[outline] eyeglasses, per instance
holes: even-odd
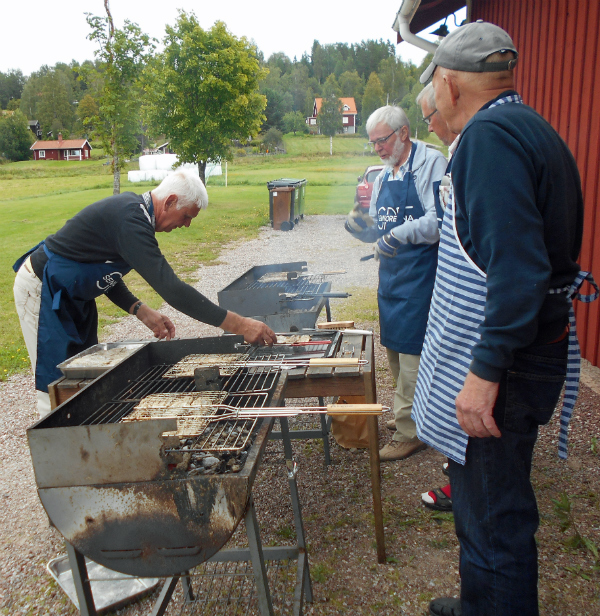
[[[377,139],[373,141],[369,141],[368,143],[373,146],[380,145],[382,145],[388,141],[397,131],[398,130],[394,130],[393,132],[388,135],[388,136]]]
[[[435,109],[434,110],[434,111],[422,119],[428,125],[430,125],[432,116],[439,110]]]

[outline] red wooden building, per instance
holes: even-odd
[[[90,158],[92,147],[86,139],[64,140],[59,132],[58,140],[54,141],[36,141],[30,148],[34,153],[34,160],[86,160]]]
[[[350,133],[352,134],[356,132],[356,122],[357,112],[355,100],[353,97],[342,97],[340,100],[342,104],[342,111],[343,133]],[[306,121],[311,132],[317,132],[317,117],[320,110],[323,98],[315,98],[313,106],[313,115],[308,117]]]
[[[594,238],[600,235],[600,189],[599,174],[600,152],[600,98],[594,95],[594,86],[600,82],[600,2],[596,0],[480,0],[423,0],[411,24],[411,32],[418,33],[466,5],[468,22],[480,19],[497,24],[510,34],[519,53],[519,58],[515,73],[517,89],[526,103],[534,108],[553,125],[567,143],[575,157],[580,171],[585,205],[585,224],[583,245],[580,260],[581,268],[592,272],[596,280],[600,280],[600,242],[596,244]],[[590,304],[576,303],[578,331],[583,356],[596,366],[600,365],[600,300]],[[590,292],[586,285],[582,292]]]

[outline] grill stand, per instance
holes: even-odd
[[[222,549],[206,562],[251,562],[252,566],[261,616],[275,616],[268,581],[265,560],[279,561],[286,560],[297,560],[296,586],[294,591],[293,616],[302,616],[304,597],[308,603],[312,603],[313,597],[301,509],[296,478],[297,466],[293,458],[289,426],[287,417],[280,417],[281,437],[284,447],[284,455],[288,471],[288,476],[297,541],[297,545],[292,547],[284,546],[263,548],[252,495],[251,494],[244,519],[249,548],[233,549]],[[85,559],[72,545],[65,541],[68,556],[80,609],[81,616],[97,616]],[[177,585],[181,581],[185,603],[193,603],[194,595],[189,570],[179,575],[167,578],[157,600],[152,609],[151,616],[164,616]]]

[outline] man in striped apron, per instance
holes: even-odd
[[[567,370],[570,302],[582,277],[576,260],[582,243],[583,207],[578,167],[564,142],[547,122],[524,103],[513,89],[513,72],[518,54],[508,34],[493,24],[475,22],[454,30],[441,44],[420,80],[424,83],[432,78],[438,112],[460,139],[448,169],[451,186],[442,226],[437,272],[413,406],[419,439],[448,456],[456,530],[460,545],[461,599],[444,598],[431,601],[430,614],[441,616],[538,616],[536,532],[539,520],[535,497],[530,480],[531,460],[539,426],[549,422],[559,398]]]

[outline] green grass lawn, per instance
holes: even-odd
[[[304,178],[308,181],[305,214],[345,214],[351,209],[358,176],[367,166],[379,162],[373,154],[364,155],[366,139],[352,136],[334,137],[334,155],[329,157],[329,139],[321,136],[289,136],[285,137],[287,155],[241,157],[228,164],[228,186],[225,188],[225,176],[210,178],[207,184],[209,195],[209,208],[202,212],[190,228],[158,235],[160,246],[168,260],[183,279],[193,282],[198,264],[216,262],[222,249],[234,241],[255,237],[261,226],[269,225],[269,195],[266,185],[267,181],[284,177]],[[4,316],[0,326],[0,379],[29,365],[13,301],[12,288],[14,277],[11,265],[22,253],[62,226],[66,220],[87,205],[112,194],[112,176],[104,158],[97,156],[89,161],[30,161],[0,165],[0,308]],[[130,273],[126,279],[128,286],[151,306],[158,307],[162,301],[136,273]],[[98,302],[102,325],[108,324],[124,314],[103,297]],[[140,193],[154,188],[154,183],[129,184],[125,170],[122,176],[122,191],[130,190]],[[127,166],[136,170],[137,162]]]

